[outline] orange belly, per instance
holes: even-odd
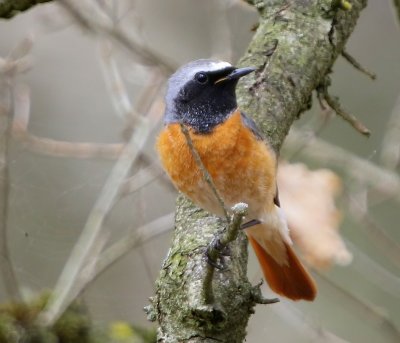
[[[230,207],[239,202],[246,202],[249,206],[249,217],[257,218],[260,213],[268,211],[272,208],[276,189],[276,161],[274,152],[263,142],[257,139],[253,133],[243,124],[240,113],[238,111],[233,114],[223,123],[214,128],[213,132],[206,134],[197,134],[190,130],[190,134],[194,145],[200,156],[225,204]],[[157,147],[163,166],[177,188],[201,207],[208,211],[221,216],[223,213],[216,198],[210,189],[194,159],[179,124],[168,124],[158,136]]]

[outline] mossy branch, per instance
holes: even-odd
[[[17,14],[21,12],[25,11],[38,4],[48,2],[53,0],[0,0],[0,18],[7,18],[7,19],[11,18]]]
[[[341,6],[341,2],[325,0],[294,1],[262,0],[247,1],[253,5],[260,11],[260,23],[247,51],[241,60],[239,65],[257,67],[256,72],[242,80],[237,91],[240,108],[255,119],[272,146],[278,151],[293,122],[305,109],[309,108],[312,93],[331,71],[333,63],[342,52],[346,42],[354,28],[360,12],[366,5],[366,0],[351,0],[351,6]],[[210,215],[196,207],[187,199],[180,195],[177,202],[176,225],[172,245],[161,271],[156,287],[156,294],[147,310],[159,323],[158,342],[244,342],[247,323],[256,302],[257,288],[252,287],[246,278],[247,264],[247,240],[240,231],[238,238],[229,244],[230,254],[226,262],[228,268],[214,272],[212,282],[214,302],[203,311],[193,303],[193,294],[199,294],[204,281],[204,252],[217,233],[223,229],[225,224],[222,220]]]

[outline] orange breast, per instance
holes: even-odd
[[[250,215],[255,217],[264,210],[272,207],[276,188],[276,165],[275,154],[265,143],[257,139],[254,135],[243,123],[240,113],[237,111],[223,123],[217,126],[210,134],[197,134],[190,130],[192,141],[219,192],[227,206],[231,206],[238,202],[245,202],[249,205]],[[176,187],[201,207],[218,215],[222,215],[222,211],[215,197],[209,188],[193,157],[179,124],[170,124],[165,127],[158,137],[157,148],[163,165]]]

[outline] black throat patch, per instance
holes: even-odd
[[[210,79],[208,84],[204,85],[200,85],[193,80],[188,82],[179,92],[173,101],[173,107],[165,109],[169,112],[166,118],[168,118],[167,122],[180,122],[189,126],[197,133],[208,134],[218,125],[224,122],[236,110],[237,106],[235,91],[237,80],[230,80],[218,83],[214,82],[221,77],[221,73],[215,74],[209,73],[208,76]]]
[[[205,90],[203,95],[188,102],[179,101],[175,103],[176,109],[181,118],[180,121],[194,129],[195,133],[208,133],[212,131],[214,127],[224,122],[237,108],[237,104],[233,88],[233,95],[221,88],[211,91]]]

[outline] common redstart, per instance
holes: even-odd
[[[239,202],[247,203],[249,207],[248,220],[255,220],[261,223],[247,228],[246,233],[259,261],[266,280],[273,291],[294,300],[314,300],[317,291],[315,283],[293,251],[287,223],[279,203],[276,180],[277,162],[276,154],[269,144],[263,141],[261,133],[252,119],[238,109],[236,100],[235,89],[239,79],[255,70],[254,68],[236,68],[227,62],[201,59],[189,63],[181,67],[170,77],[166,94],[165,125],[157,140],[157,148],[162,164],[175,186],[199,206],[209,212],[224,217],[224,212],[220,203],[205,179],[194,157],[180,126],[181,122],[187,127],[194,146],[225,204],[230,207]]]

